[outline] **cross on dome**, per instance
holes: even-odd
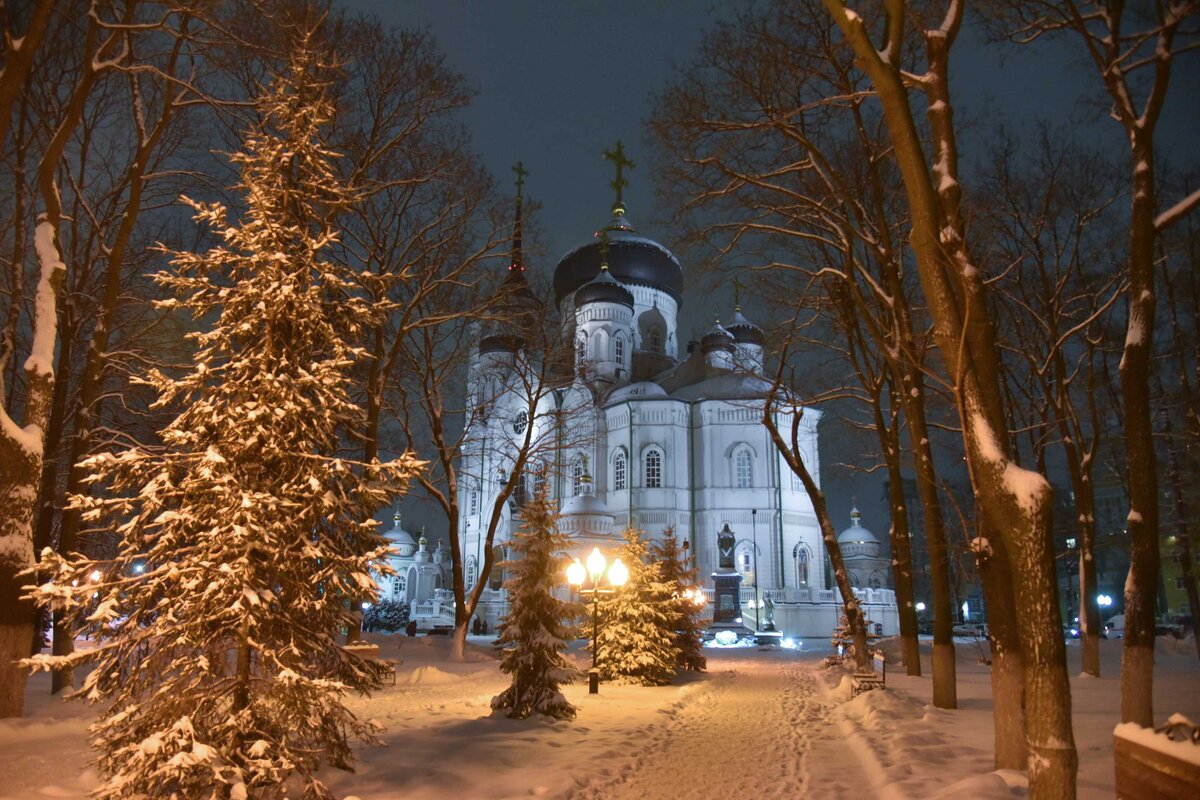
[[[623,168],[632,169],[636,167],[635,163],[627,157],[624,151],[622,141],[618,140],[613,150],[604,150],[603,155],[605,159],[612,161],[615,167],[615,179],[609,184],[615,191],[616,197],[612,212],[619,217],[625,213],[625,208],[622,201],[622,189],[629,184],[623,176]]]

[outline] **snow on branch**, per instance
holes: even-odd
[[[1182,199],[1170,208],[1160,213],[1154,221],[1155,232],[1160,232],[1181,219],[1193,210],[1200,202],[1200,189],[1198,189]]]

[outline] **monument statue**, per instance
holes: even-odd
[[[722,529],[719,531],[717,539],[719,557],[718,568],[721,570],[735,570],[734,555],[735,536],[729,527],[728,523],[725,523]]]

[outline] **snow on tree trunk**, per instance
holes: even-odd
[[[628,529],[623,532],[625,543],[616,553],[629,571],[627,584],[616,588],[599,601],[599,620],[589,619],[587,634],[590,642],[593,635],[592,627],[598,624],[597,649],[597,666],[602,680],[651,686],[667,684],[675,674],[679,655],[676,645],[671,599],[675,588],[663,579],[661,564],[648,560],[649,551],[641,532],[635,529]]]
[[[44,215],[39,221],[35,235],[35,248],[40,268],[40,279],[36,290],[31,351],[24,365],[27,383],[24,425],[18,425],[0,406],[0,718],[17,717],[22,714],[26,672],[17,662],[28,655],[35,631],[35,612],[32,603],[22,598],[22,586],[29,580],[20,574],[34,565],[33,538],[33,519],[44,454],[43,448],[54,388],[53,356],[57,334],[57,299],[65,277],[65,265],[59,256],[55,225]]]
[[[247,133],[244,152],[234,155],[248,207],[235,224],[223,205],[190,202],[199,221],[214,227],[222,244],[204,254],[174,253],[172,268],[154,277],[177,296],[161,305],[186,310],[196,322],[194,365],[175,378],[153,369],[139,379],[158,392],[157,406],[180,409],[160,434],[162,444],[97,455],[82,462],[102,494],[72,497],[85,523],[105,526],[119,538],[117,555],[107,562],[44,551],[45,582],[33,591],[37,601],[67,609],[71,623],[101,643],[97,649],[64,656],[37,656],[27,663],[44,670],[94,663],[78,694],[108,706],[91,733],[105,779],[96,796],[264,796],[287,782],[301,782],[306,798],[330,796],[314,773],[322,762],[347,767],[352,738],[372,739],[372,727],[346,710],[342,696],[379,687],[385,668],[337,646],[340,630],[353,622],[347,603],[375,592],[372,570],[387,573],[386,546],[370,514],[399,493],[419,465],[408,455],[387,463],[356,463],[337,456],[342,442],[362,424],[361,410],[350,401],[349,386],[362,352],[348,344],[377,312],[364,300],[353,273],[323,259],[323,252],[336,238],[329,220],[352,203],[354,195],[337,181],[320,134],[330,120],[323,66],[304,42],[287,70],[259,100],[259,124]]]
[[[564,585],[567,560],[563,552],[570,542],[557,530],[557,518],[545,489],[523,508],[523,528],[515,534],[510,547],[514,558],[502,565],[510,576],[504,585],[510,600],[510,611],[499,627],[496,646],[500,653],[500,670],[512,677],[512,684],[490,702],[494,712],[518,719],[539,715],[562,720],[575,718],[576,710],[560,692],[560,686],[572,682],[578,673],[565,651],[576,632],[570,622],[579,612],[578,606],[555,597],[555,588]]]
[[[952,3],[940,28],[924,31],[928,69],[920,84],[928,102],[928,120],[936,159],[927,160],[914,119],[910,94],[901,74],[899,45],[907,19],[901,14],[888,15],[888,39],[898,45],[880,52],[871,40],[864,20],[837,0],[822,0],[877,92],[904,184],[912,221],[911,243],[933,326],[934,338],[953,382],[973,485],[986,530],[998,532],[1013,575],[1021,577],[1020,587],[992,587],[1013,592],[1025,693],[1025,734],[1031,798],[1074,798],[1077,763],[1071,724],[1071,706],[1050,523],[1051,489],[1043,476],[1021,468],[1008,458],[1002,439],[1005,416],[997,361],[998,355],[987,303],[987,288],[967,246],[948,78],[949,52],[962,23],[962,4]],[[996,694],[995,704],[1014,702],[1013,696]],[[1014,734],[997,726],[998,755],[1002,747],[999,737]]]

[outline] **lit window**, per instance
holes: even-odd
[[[808,571],[809,555],[807,549],[798,544],[794,549],[793,553],[795,564],[797,586],[803,587],[808,585]]]
[[[1069,549],[1074,549],[1076,546],[1076,538],[1066,538],[1066,547]]]
[[[753,484],[753,474],[751,452],[747,449],[743,448],[738,450],[735,456],[735,482],[737,488],[751,488]]]
[[[662,453],[657,449],[651,449],[646,452],[644,459],[644,484],[646,488],[661,488],[662,484]]]
[[[584,469],[583,464],[582,457],[577,456],[572,463],[571,469],[572,483],[572,494],[577,495],[582,494]]]
[[[615,491],[622,491],[627,489],[627,459],[624,451],[618,451],[614,460],[614,474],[613,487]]]
[[[745,573],[749,573],[752,568],[752,554],[748,549],[740,551],[739,556],[740,570]]]

